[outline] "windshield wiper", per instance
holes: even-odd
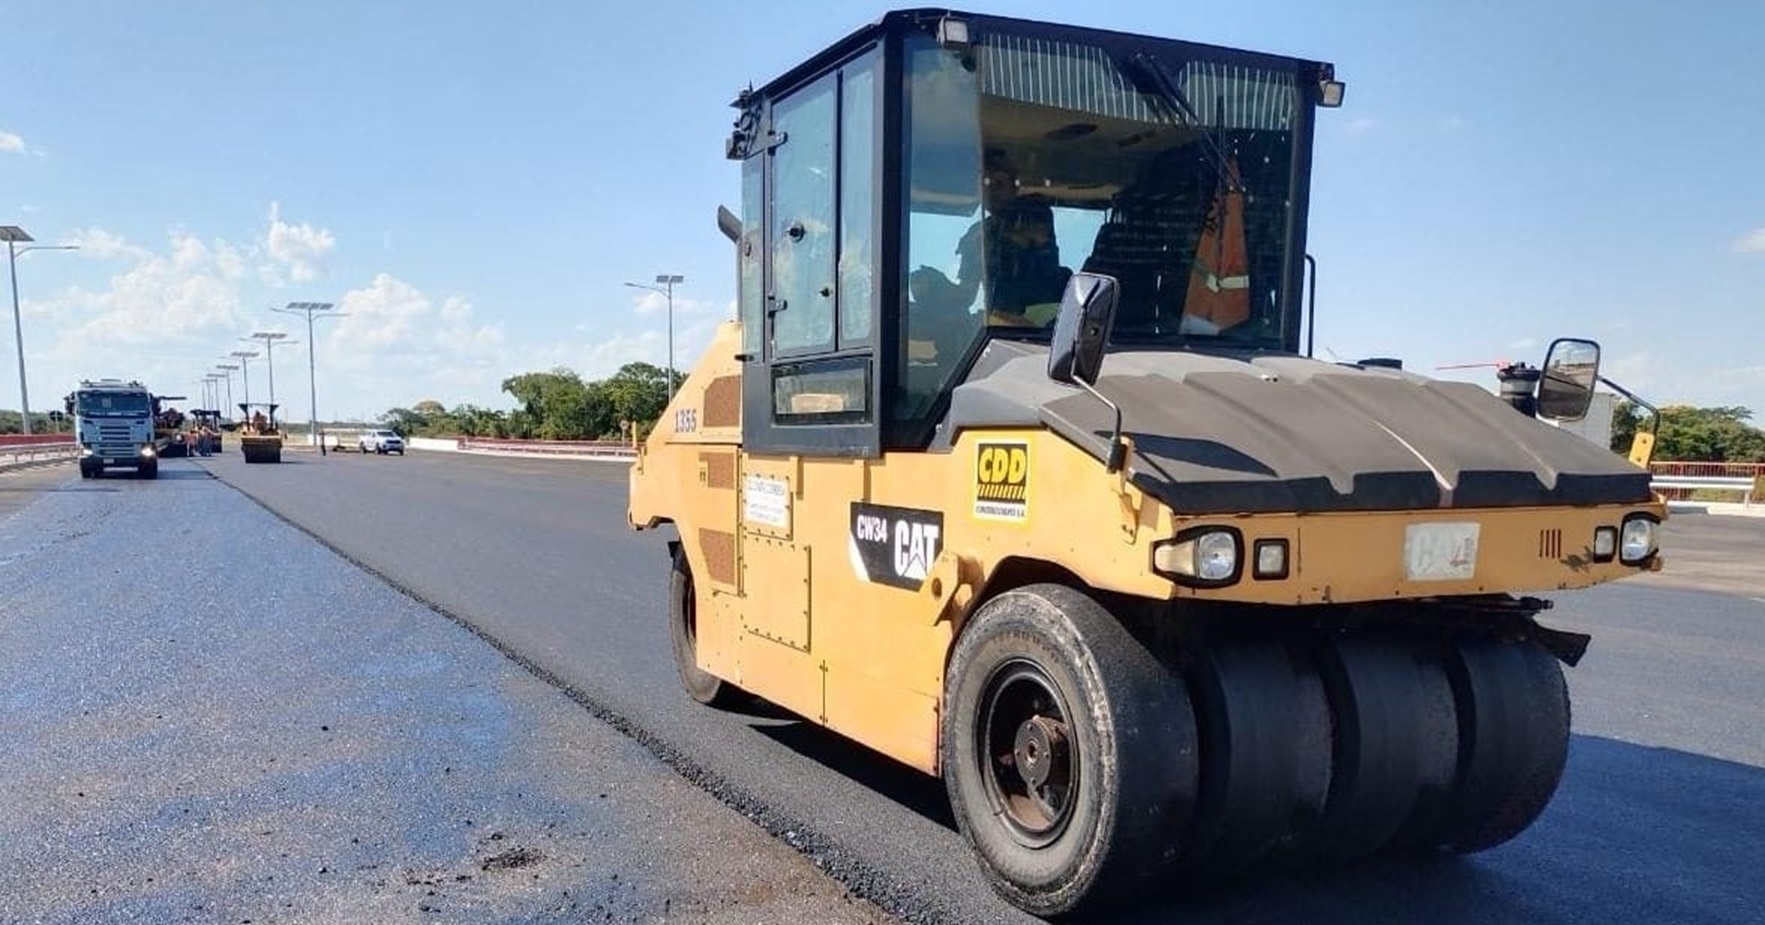
[[[1168,106],[1175,108],[1188,123],[1197,128],[1202,142],[1218,171],[1218,179],[1230,192],[1243,193],[1247,191],[1182,89],[1165,69],[1161,60],[1148,52],[1136,52],[1127,61],[1128,71],[1150,81],[1157,97]],[[1135,80],[1136,87],[1142,89],[1142,81]]]

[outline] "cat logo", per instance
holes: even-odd
[[[974,513],[977,517],[989,519],[1023,521],[1027,516],[1027,493],[1029,473],[1029,444],[1023,441],[1003,442],[981,442],[977,449]]]

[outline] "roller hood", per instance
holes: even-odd
[[[1634,503],[1650,501],[1649,475],[1609,450],[1522,414],[1475,384],[1432,380],[1394,369],[1352,367],[1289,356],[1234,357],[1167,350],[1118,350],[1108,355],[1096,388],[1121,406],[1125,430],[1135,445],[1127,467],[1134,484],[1185,514],[1352,511]],[[1112,417],[1096,398],[1046,379],[1046,346],[996,340],[989,344],[965,383],[956,388],[940,439],[946,443],[960,430],[979,427],[1046,426],[1100,459],[1107,457]]]

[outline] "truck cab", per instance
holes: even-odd
[[[83,380],[78,389],[66,398],[67,411],[74,417],[76,438],[80,447],[79,467],[82,478],[101,477],[106,470],[118,468],[132,469],[143,478],[156,478],[160,453],[156,439],[153,395],[139,382],[114,379]]]

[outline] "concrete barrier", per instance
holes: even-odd
[[[453,452],[476,455],[515,457],[540,457],[629,463],[636,458],[636,450],[628,444],[603,441],[568,441],[522,440],[470,437],[436,438],[412,437],[405,441],[410,449],[420,451]]]

